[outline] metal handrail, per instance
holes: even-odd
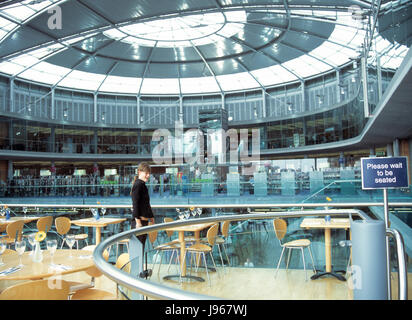
[[[397,255],[398,265],[398,300],[408,300],[408,282],[407,263],[405,251],[404,246],[404,242],[403,238],[401,234],[397,229],[386,229],[386,234],[392,236],[395,241]],[[387,258],[390,259],[390,257]]]
[[[360,210],[354,209],[332,209],[330,210],[313,210],[285,212],[274,212],[234,215],[230,215],[210,217],[176,221],[167,223],[161,223],[136,229],[128,230],[110,237],[98,244],[93,254],[95,264],[99,270],[109,278],[119,284],[149,297],[159,299],[176,299],[197,300],[220,299],[215,297],[188,292],[178,289],[165,286],[164,285],[133,277],[129,274],[115,267],[106,261],[103,257],[104,250],[119,241],[130,238],[133,235],[137,236],[172,227],[214,222],[233,221],[255,219],[267,219],[283,217],[285,218],[307,216],[324,216],[328,215],[341,216],[355,215],[367,220],[372,219]]]
[[[194,206],[204,208],[232,208],[236,209],[249,207],[252,208],[290,208],[292,207],[297,208],[308,207],[306,208],[327,207],[344,208],[351,207],[369,207],[371,206],[380,207],[385,205],[381,202],[358,202],[360,203],[352,202],[343,203],[327,202],[321,203],[264,203],[266,204],[258,203],[221,204],[195,203],[189,203],[185,204],[181,203],[177,203],[170,205],[151,204],[151,207],[155,209],[180,208],[189,208]],[[92,207],[95,208],[118,208],[131,209],[133,204],[110,204],[108,205],[102,204],[36,204],[1,203],[0,206],[6,205],[10,208],[13,207],[46,208],[50,207],[57,208],[70,208],[87,209]],[[412,202],[388,202],[388,207],[397,207],[412,206]]]

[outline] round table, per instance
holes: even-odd
[[[0,276],[0,281],[7,280],[35,280],[68,274],[83,271],[95,266],[91,251],[85,250],[72,250],[72,258],[70,258],[70,249],[65,249],[61,250],[56,250],[53,260],[54,264],[59,264],[70,267],[72,268],[67,270],[51,268],[51,257],[48,250],[42,250],[43,258],[42,262],[33,262],[29,251],[24,253],[22,257],[22,262],[23,266],[19,271],[2,276]],[[2,259],[5,264],[0,266],[0,272],[15,266],[19,265],[19,257],[16,251],[13,253],[2,255]]]

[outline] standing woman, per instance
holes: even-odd
[[[149,223],[154,224],[154,216],[150,204],[150,199],[148,190],[145,183],[149,180],[150,174],[150,167],[147,163],[143,162],[138,165],[138,175],[135,177],[132,188],[130,193],[132,198],[133,206],[133,219],[131,225],[132,229],[147,226]],[[144,252],[144,247],[147,236],[145,233],[144,235],[137,236],[143,246],[143,250]]]

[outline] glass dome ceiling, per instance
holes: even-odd
[[[205,93],[219,93],[268,87],[291,81],[302,81],[325,72],[336,70],[359,56],[366,36],[367,24],[373,24],[374,19],[371,1],[333,1],[294,0],[290,1],[238,0],[166,0],[148,1],[141,0],[101,1],[84,0],[48,1],[37,0],[11,1],[0,3],[0,72],[14,79],[19,78],[46,84],[53,88],[60,87],[92,91],[98,93],[123,93],[137,95],[179,95]],[[382,68],[397,69],[408,49],[406,46],[388,41],[374,32],[374,47],[370,59],[373,64],[375,52],[381,55]],[[50,26],[51,22],[61,22],[61,28]],[[366,14],[370,19],[361,19],[362,13]]]

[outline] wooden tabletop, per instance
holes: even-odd
[[[213,223],[206,223],[191,225],[182,226],[178,226],[167,228],[165,230],[176,231],[195,232],[200,231],[215,224],[215,223],[211,222]],[[175,222],[177,221],[172,221]]]
[[[311,228],[332,229],[338,229],[336,228],[349,229],[350,227],[350,219],[348,218],[331,218],[331,222],[327,223],[324,218],[305,218],[300,225],[301,228]]]
[[[13,222],[18,221],[24,221],[24,223],[26,223],[37,220],[41,218],[41,216],[26,216],[28,217],[20,216],[14,216],[7,220],[6,221],[5,217],[0,217],[0,225],[6,225]]]
[[[115,224],[120,223],[127,220],[126,218],[105,218],[101,217],[98,221],[93,216],[92,218],[88,218],[76,220],[71,220],[72,223],[78,226],[91,227],[104,227],[111,224]]]
[[[22,262],[24,266],[18,271],[4,276],[0,276],[0,281],[5,280],[34,280],[46,278],[58,275],[62,275],[86,270],[94,266],[94,262],[91,251],[85,250],[72,250],[72,258],[70,258],[70,250],[62,249],[64,250],[56,250],[53,260],[54,264],[59,264],[70,267],[72,268],[67,270],[51,268],[50,264],[52,259],[48,250],[42,250],[43,258],[42,262],[33,262],[30,255],[29,256],[30,251],[24,253],[22,257]],[[0,267],[0,272],[15,266],[19,265],[19,257],[16,251],[2,256],[2,259],[5,264]]]

